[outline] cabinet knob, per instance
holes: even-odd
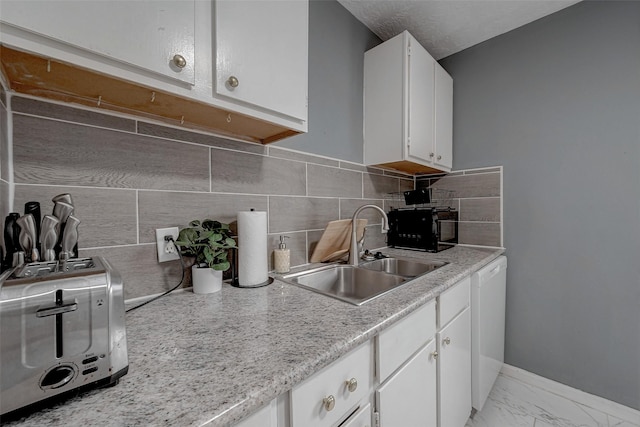
[[[437,359],[439,354],[437,353],[439,352],[435,351],[431,353],[431,356],[433,359]]]
[[[449,345],[451,342],[451,341],[450,337],[446,337],[443,341],[443,344]]]
[[[429,154],[429,157],[433,158],[435,154],[433,152]]]
[[[442,158],[441,154],[440,156],[439,154],[437,157],[437,160],[441,160]]]
[[[323,407],[324,407],[326,411],[331,411],[334,409],[335,405],[335,398],[333,395],[329,395],[329,396],[324,398],[323,401]]]
[[[358,384],[357,380],[354,378],[349,379],[351,380],[346,381],[347,389],[350,391],[348,392],[352,392],[356,391]]]
[[[182,55],[177,54],[173,56],[173,64],[179,68],[183,68],[187,65],[187,61],[186,60]]]
[[[238,78],[234,76],[230,76],[227,81],[227,83],[230,87],[235,88],[239,86],[239,82]]]

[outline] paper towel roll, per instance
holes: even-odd
[[[267,235],[267,213],[258,211],[242,211],[237,213],[238,243],[238,278],[239,286],[244,287],[248,287],[257,286],[265,283],[268,279]]]

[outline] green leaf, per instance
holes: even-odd
[[[225,271],[229,269],[230,267],[230,263],[228,262],[222,262],[224,263],[219,263],[212,266],[213,269],[216,270],[221,271]]]

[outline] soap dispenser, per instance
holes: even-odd
[[[278,246],[278,249],[274,250],[274,267],[276,273],[286,273],[290,271],[290,249],[287,248],[284,239],[290,237],[280,235],[280,242]]]

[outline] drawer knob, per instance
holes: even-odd
[[[437,353],[439,352],[435,351],[431,353],[431,356],[433,359],[437,359],[439,354]]]
[[[234,76],[230,76],[227,81],[227,83],[231,88],[235,88],[239,86],[239,82],[238,78]]]
[[[442,158],[441,154],[440,156],[439,154],[437,157],[437,160],[441,160]]]
[[[451,344],[451,340],[450,337],[446,337],[443,341],[443,345],[444,344],[448,345]]]
[[[326,411],[331,411],[334,409],[335,405],[335,398],[333,395],[329,395],[329,396],[324,398],[323,401],[323,407],[324,407]]]
[[[179,68],[184,68],[187,64],[187,62],[183,55],[177,54],[175,56],[174,54],[173,61],[174,65]]]
[[[433,152],[429,154],[429,157],[433,158],[435,154]]]
[[[355,392],[358,386],[358,383],[356,379],[354,378],[349,379],[351,380],[346,381],[347,388],[349,391],[350,392]]]

